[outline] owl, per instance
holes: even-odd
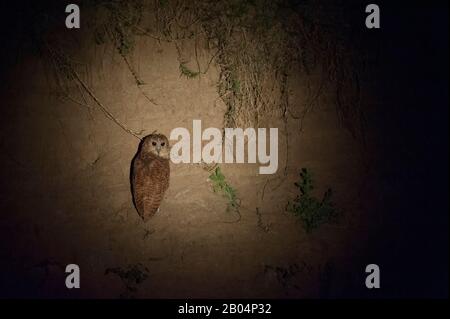
[[[130,172],[131,188],[134,204],[138,213],[145,222],[158,211],[164,195],[169,185],[170,169],[169,161],[170,151],[169,141],[166,136],[159,134],[151,134],[142,139],[137,152],[133,159]]]

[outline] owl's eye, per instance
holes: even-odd
[[[165,142],[163,142],[162,141],[161,146],[165,146]]]
[[[152,143],[153,146],[156,146],[157,143],[154,141]]]

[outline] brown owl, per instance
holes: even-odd
[[[139,146],[138,151],[132,161],[130,174],[131,176],[131,188],[133,197],[133,201],[138,213],[145,222],[158,211],[165,192],[169,185],[170,167],[169,163],[170,149],[169,142],[166,136],[159,134],[152,134],[144,137]]]

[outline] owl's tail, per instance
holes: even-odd
[[[143,221],[147,221],[148,220],[155,215],[159,208],[159,206],[162,200],[162,196],[151,196],[153,197],[149,198],[144,197],[140,199],[136,199],[135,202],[136,208]]]

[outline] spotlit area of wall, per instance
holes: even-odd
[[[359,1],[216,1],[80,1],[80,28],[67,29],[65,5],[60,1],[13,4],[8,11],[12,13],[1,30],[3,41],[0,81],[0,297],[81,298],[248,298],[439,297],[448,295],[448,245],[447,116],[447,63],[448,43],[434,36],[440,20],[429,18],[444,11],[430,5],[423,9],[431,14],[423,18],[417,9],[379,3],[384,19],[379,30],[366,28],[366,3]],[[277,128],[277,170],[272,174],[260,174],[261,163],[176,163],[170,162],[170,183],[157,213],[144,223],[134,206],[129,172],[141,139],[155,132],[168,136],[175,128],[185,128],[193,136],[193,120],[201,120],[202,128],[255,128]],[[377,264],[383,274],[384,291],[365,287],[366,265]],[[82,280],[80,289],[66,289],[66,265],[78,264]],[[421,26],[410,27],[410,21],[423,21]],[[408,278],[418,273],[414,288]]]

